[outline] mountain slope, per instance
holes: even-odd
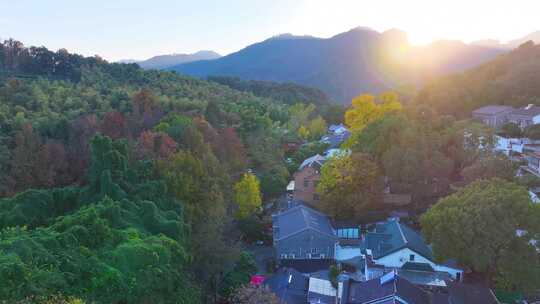
[[[209,60],[216,59],[221,57],[221,55],[213,51],[199,51],[192,54],[176,54],[160,55],[152,57],[146,60],[141,61],[126,59],[128,60],[120,60],[119,63],[137,63],[141,67],[145,69],[163,69],[174,66],[179,64],[202,60]]]
[[[470,46],[463,44],[458,47],[446,48],[442,46],[410,47],[404,32],[393,30],[381,33],[365,28],[357,28],[327,39],[304,36],[300,37],[287,35],[269,39],[249,46],[237,52],[216,60],[192,62],[172,67],[172,70],[199,77],[205,77],[215,75],[235,76],[243,79],[288,82],[317,87],[339,102],[348,103],[352,97],[363,92],[377,92],[409,83],[420,83],[425,77],[463,70],[486,61],[501,53],[502,50],[478,46]],[[422,63],[417,59],[425,57],[426,52],[431,52],[430,48],[436,49],[440,56],[432,52],[430,65]]]
[[[453,115],[460,118],[469,116],[473,109],[490,104],[505,104],[515,106],[521,106],[531,103],[540,105],[540,45],[536,45],[531,41],[523,44],[516,49],[478,67],[464,73],[459,73],[439,79],[429,84],[419,93],[416,102],[424,105],[440,113]]]

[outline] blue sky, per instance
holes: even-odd
[[[158,54],[194,52],[203,49],[214,50],[224,54],[239,50],[247,45],[281,33],[306,34],[322,37],[328,37],[357,26],[367,26],[380,31],[397,28],[407,31],[412,42],[419,44],[442,38],[469,41],[488,38],[507,40],[521,37],[540,28],[540,0],[446,0],[379,0],[375,1],[357,0],[275,0],[183,1],[161,0],[146,1],[138,0],[70,0],[0,0],[0,39],[12,37],[30,45],[44,45],[53,50],[63,47],[71,51],[87,55],[97,54],[109,60],[132,58],[142,59]]]

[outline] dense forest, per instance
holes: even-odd
[[[237,77],[219,76],[209,76],[208,80],[228,86],[233,89],[254,94],[256,96],[270,98],[291,105],[298,103],[310,103],[316,105],[316,111],[324,118],[327,123],[338,123],[342,121],[345,110],[344,106],[337,104],[332,100],[321,90],[296,84],[291,82],[287,83],[282,83],[267,81],[247,80],[243,80]]]
[[[265,201],[281,193],[290,177],[282,146],[283,141],[315,138],[326,131],[326,123],[314,105],[305,102],[293,104],[274,98],[279,92],[262,97],[215,83],[161,71],[146,71],[133,64],[111,64],[97,57],[84,57],[61,50],[53,52],[43,47],[26,47],[15,39],[0,43],[0,211],[0,301],[30,303],[58,299],[104,303],[195,303],[227,297],[233,288],[246,282],[254,268],[253,258],[240,249],[239,240],[244,237],[237,222],[259,206],[242,206],[246,198],[259,203],[259,189]]]
[[[538,84],[540,80],[540,45],[536,45],[530,40],[509,53],[500,55],[493,60],[466,72],[454,74],[434,81],[419,92],[416,101],[429,107],[442,114],[449,114],[459,118],[469,117],[472,110],[488,104],[501,104],[515,106],[521,106],[529,104],[540,104],[540,88]]]

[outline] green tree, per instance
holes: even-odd
[[[316,108],[315,105],[311,104],[307,105],[302,103],[297,103],[289,108],[289,119],[288,126],[289,130],[294,131],[298,130],[302,126],[308,125],[309,119],[313,114]]]
[[[523,133],[521,129],[517,124],[513,123],[510,122],[505,124],[501,127],[500,134],[505,137],[512,138],[518,138],[522,137]]]
[[[421,217],[422,230],[428,242],[432,244],[434,253],[437,260],[442,261],[449,258],[453,258],[476,271],[485,273],[490,282],[494,283],[498,286],[509,290],[513,289],[526,290],[537,289],[540,284],[540,266],[536,249],[530,242],[539,236],[539,224],[538,219],[540,206],[532,204],[526,189],[513,183],[499,179],[476,181],[454,194],[442,199]],[[526,231],[518,235],[517,231]]]
[[[245,251],[241,253],[239,258],[234,267],[231,271],[226,274],[221,285],[221,297],[228,298],[235,289],[241,286],[249,283],[250,279],[257,271],[257,266],[254,257],[249,253]]]
[[[245,173],[239,182],[236,183],[234,187],[235,193],[235,201],[238,207],[238,209],[236,213],[236,217],[240,219],[247,217],[260,208],[262,202],[260,190],[260,185],[259,181],[256,176],[250,173]]]
[[[350,155],[343,154],[330,159],[323,165],[322,169],[320,182],[317,186],[317,191],[321,197],[321,209],[330,216],[336,219],[346,219],[359,218],[367,210],[374,207],[379,200],[382,192],[379,169],[368,154],[354,153]]]
[[[488,154],[476,160],[476,162],[462,170],[462,175],[466,183],[470,183],[478,179],[489,179],[497,177],[509,181],[513,181],[515,176],[517,165],[515,164],[504,155],[500,154],[492,155],[494,154]]]
[[[536,124],[531,126],[530,126],[525,130],[524,134],[527,138],[535,140],[540,140],[540,125]]]
[[[329,124],[337,124],[342,123],[344,119],[345,107],[341,105],[331,105],[324,108],[324,109],[322,114],[321,114],[325,121]]]

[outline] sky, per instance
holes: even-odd
[[[88,56],[97,55],[111,61],[122,59],[145,59],[155,55],[175,53],[191,53],[201,50],[214,50],[223,55],[237,51],[248,45],[282,33],[291,33],[297,35],[310,35],[326,38],[359,26],[365,26],[380,31],[396,28],[406,31],[412,44],[425,44],[438,39],[461,40],[467,42],[482,39],[497,39],[503,41],[519,38],[540,29],[540,0],[347,0],[190,0],[143,0],[0,0],[0,39],[13,38],[21,41],[26,45],[43,45],[53,50],[61,48]]]

